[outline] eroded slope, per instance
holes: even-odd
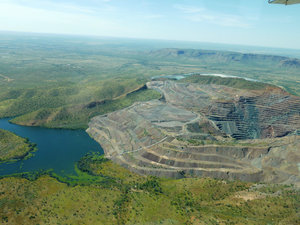
[[[238,179],[248,181],[259,181],[296,183],[300,181],[299,174],[300,140],[298,136],[294,135],[300,127],[300,100],[277,87],[267,85],[256,90],[242,89],[221,85],[184,82],[176,82],[168,81],[152,81],[147,84],[148,88],[162,92],[163,99],[137,103],[125,109],[94,118],[90,121],[88,132],[93,137],[101,144],[107,157],[129,169],[139,173],[170,177],[199,176],[207,176],[228,179]]]

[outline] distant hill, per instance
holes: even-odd
[[[289,59],[285,59],[280,62],[281,64],[281,66],[285,67],[289,67],[300,68],[300,60],[295,58],[293,59],[287,58]]]
[[[300,59],[294,59],[287,57],[283,56],[269,55],[263,54],[243,53],[227,51],[202,50],[190,49],[183,49],[167,48],[163,49],[152,51],[148,54],[155,57],[169,58],[188,59],[192,59],[202,60],[206,62],[214,63],[212,62],[221,63],[234,63],[236,62],[246,64],[273,64],[273,66],[284,67],[300,67]]]

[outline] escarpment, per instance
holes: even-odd
[[[256,182],[261,181],[300,184],[300,139],[298,135],[300,128],[300,98],[289,94],[280,88],[266,85],[262,88],[252,90],[213,84],[203,84],[165,80],[148,82],[146,87],[159,91],[162,95],[161,100],[154,100],[146,102],[139,102],[127,108],[101,116],[94,117],[89,124],[88,133],[101,144],[107,157],[136,173],[175,178],[203,176],[225,179],[236,179]]]

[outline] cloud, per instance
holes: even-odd
[[[87,8],[81,8],[74,5],[63,4],[64,10],[60,9],[61,10],[54,9],[36,8],[12,3],[0,3],[0,21],[7,21],[4,23],[0,23],[0,30],[23,31],[25,32],[30,31],[52,33],[78,34],[99,35],[106,35],[113,33],[117,30],[122,30],[117,21],[103,17],[100,15],[95,15]]]
[[[165,17],[164,15],[160,14],[148,14],[150,15],[145,15],[144,18],[147,19],[159,19]]]
[[[198,14],[187,16],[186,18],[194,22],[206,22],[212,24],[228,27],[248,28],[250,27],[250,24],[249,24],[243,21],[240,17],[233,15],[223,15],[209,14],[205,13],[203,14]]]
[[[26,7],[34,9],[38,9],[49,10],[60,12],[66,12],[75,13],[90,14],[99,12],[109,12],[114,11],[115,8],[108,4],[106,4],[112,0],[99,0],[95,1],[93,0],[89,0],[84,5],[75,1],[60,1],[42,0],[44,1],[38,0],[1,0],[3,4],[4,3],[13,5]]]
[[[203,8],[196,7],[192,6],[184,5],[176,4],[173,6],[176,10],[177,9],[183,12],[184,13],[188,14],[192,14],[202,12],[206,10]]]
[[[244,18],[240,16],[231,14],[225,14],[211,11],[206,9],[207,8],[202,8],[185,5],[179,5],[177,4],[173,6],[176,10],[177,9],[183,13],[185,18],[193,22],[204,22],[221,26],[232,27],[246,28],[250,27],[250,24],[244,21]]]

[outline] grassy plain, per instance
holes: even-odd
[[[100,156],[92,154],[84,157],[77,166],[86,172],[80,171],[76,181],[62,183],[47,175],[43,175],[30,181],[24,178],[12,177],[0,179],[0,218],[2,224],[131,224],[299,224],[300,193],[291,186],[281,185],[258,185],[237,181],[224,181],[207,178],[173,180],[142,176],[134,174],[123,168]],[[87,177],[94,177],[98,182],[91,180],[87,182]],[[86,181],[81,183],[80,179]]]
[[[30,157],[32,156],[32,152],[36,150],[36,145],[32,143],[30,143],[28,139],[25,139],[18,136],[11,132],[4,130],[0,129],[0,163],[13,161]]]

